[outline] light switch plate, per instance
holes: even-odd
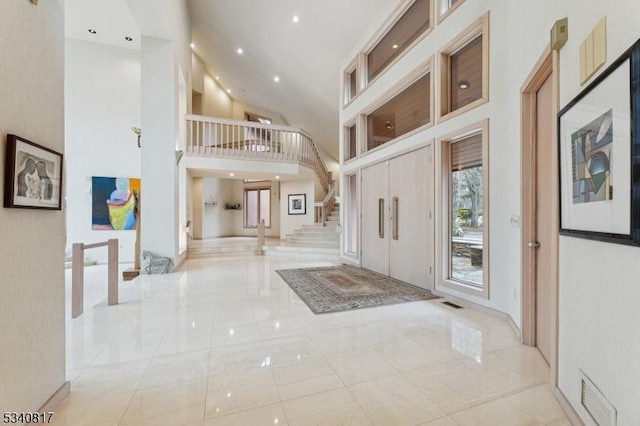
[[[512,215],[510,221],[511,227],[514,228],[519,228],[520,226],[520,216],[518,215]]]

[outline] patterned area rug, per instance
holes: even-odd
[[[323,267],[281,270],[276,271],[307,305],[316,314],[335,312],[388,305],[437,298],[432,293],[387,276],[349,265],[342,265],[333,267]]]

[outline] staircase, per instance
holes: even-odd
[[[340,235],[339,231],[340,219],[340,205],[336,204],[329,215],[325,224],[320,223],[311,225],[303,225],[301,229],[296,229],[293,234],[288,234],[286,237],[287,245],[294,247],[324,248],[333,249],[338,253],[340,245]]]
[[[218,258],[224,257],[245,256],[254,256],[262,254],[262,250],[258,249],[257,245],[254,243],[252,244],[235,245],[212,247],[202,247],[188,248],[187,255],[187,259]]]

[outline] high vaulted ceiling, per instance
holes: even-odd
[[[373,19],[385,6],[398,0],[188,0],[192,22],[194,50],[203,61],[212,75],[220,77],[220,84],[226,89],[231,89],[231,96],[245,103],[280,113],[290,125],[308,130],[324,150],[334,157],[338,157],[340,66],[361,38]],[[293,15],[299,16],[299,23],[293,23]],[[243,49],[243,55],[237,53],[238,47]],[[281,81],[273,82],[276,75]]]
[[[370,24],[382,9],[389,9],[400,0],[186,0],[190,11],[195,53],[201,58],[212,75],[220,77],[220,84],[226,89],[230,89],[233,98],[250,105],[278,113],[284,117],[289,125],[306,129],[327,153],[337,159],[338,149],[341,65],[363,36]],[[70,37],[135,49],[140,49],[140,31],[129,9],[133,3],[143,8],[158,0],[65,0],[66,24],[66,36]],[[238,46],[244,50],[243,56],[237,54]],[[299,16],[299,22],[293,23],[293,15]],[[96,34],[88,33],[90,28],[96,30]],[[273,82],[276,75],[281,81]]]

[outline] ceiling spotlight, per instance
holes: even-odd
[[[389,130],[392,130],[396,127],[389,121],[387,121],[385,125],[385,128]]]
[[[399,47],[398,44],[394,44],[392,47],[392,49],[397,49]]]
[[[299,17],[296,15],[294,15],[292,19],[294,23],[298,23],[299,21]]]
[[[219,78],[221,77],[217,76],[214,78],[218,81],[221,79]]]
[[[275,176],[276,179],[280,179],[280,176]]]
[[[92,29],[88,29],[88,31],[92,34],[96,34],[97,32],[96,30]]]
[[[190,43],[190,46],[192,49],[196,47],[195,43]]]
[[[241,55],[244,53],[242,48],[238,48],[237,51],[238,54]]]
[[[468,89],[470,87],[470,83],[467,81],[460,81],[458,85],[459,88],[463,90]]]
[[[125,40],[130,42],[134,40],[130,37],[128,36],[124,38],[126,39]]]
[[[281,79],[277,76],[274,77],[274,82],[278,83],[280,80]]]
[[[236,175],[233,173],[229,173],[229,177],[230,176],[232,177]]]
[[[227,92],[229,95],[231,93],[231,89],[227,89],[226,93]]]

